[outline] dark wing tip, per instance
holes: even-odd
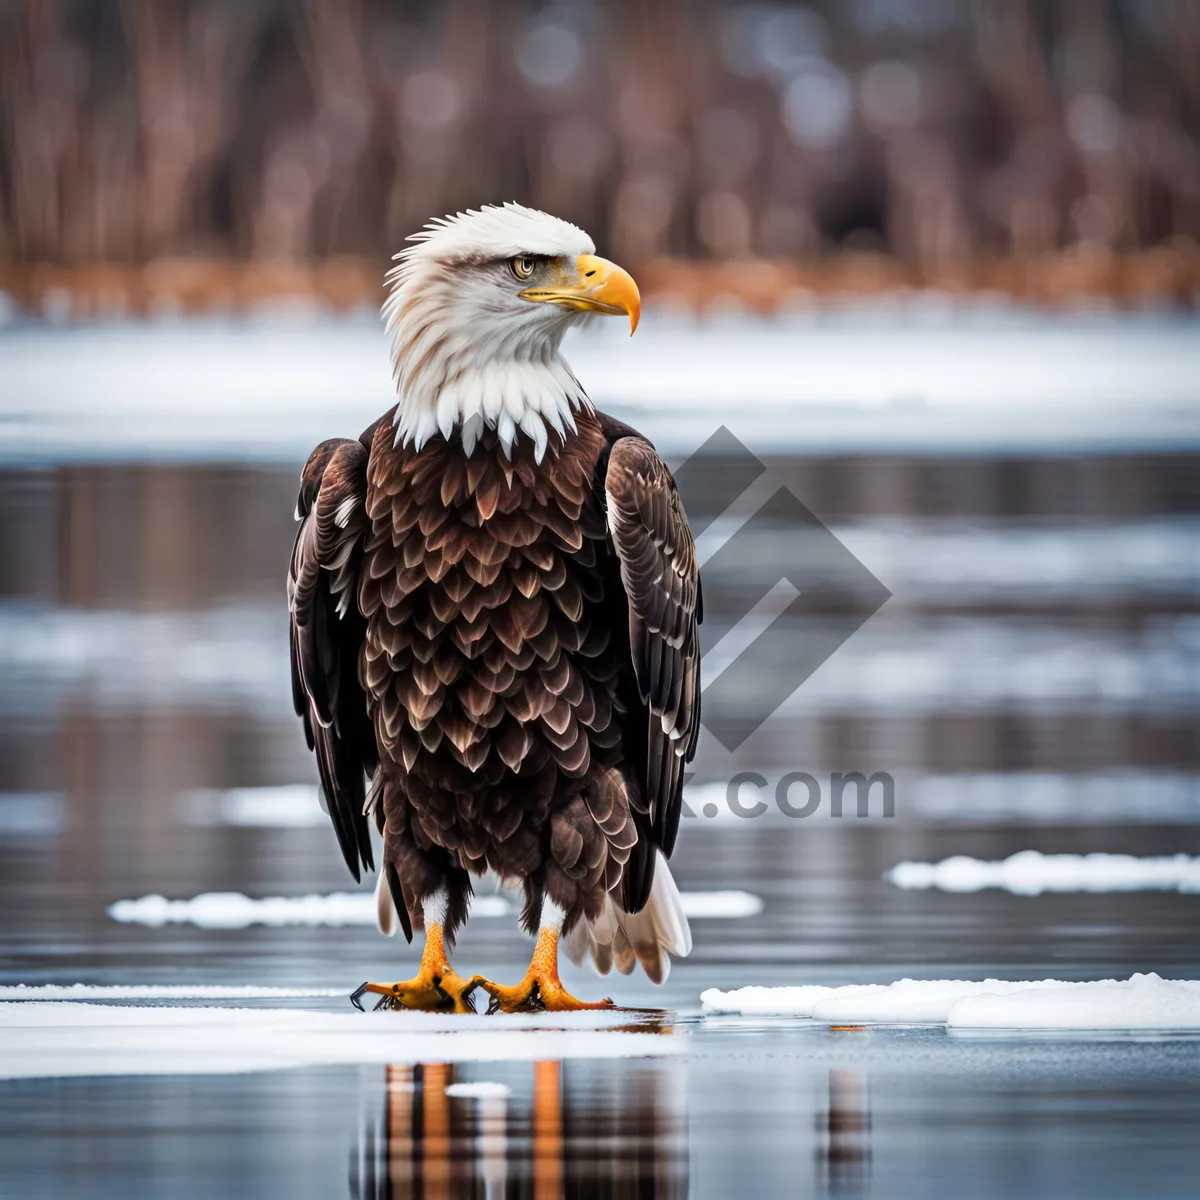
[[[324,798],[345,863],[356,881],[362,881],[362,868],[375,869],[368,818],[363,814],[366,775],[375,768],[377,757],[373,731],[356,669],[366,626],[354,603],[339,615],[338,598],[356,594],[365,522],[367,450],[361,442],[335,438],[318,446],[304,467],[297,510],[302,522],[294,545],[289,583],[290,611],[289,637],[294,705],[304,722],[306,739],[316,755]]]
[[[671,474],[647,440],[629,435],[613,442],[605,478],[609,525],[629,608],[629,627],[632,664],[647,720],[646,760],[641,778],[649,808],[648,838],[667,855],[674,848],[682,802],[683,765],[694,756],[698,731],[700,688],[698,625],[701,613],[701,589],[694,540]],[[639,871],[634,861],[627,871],[626,901],[644,905],[653,879],[653,854]],[[673,740],[663,727],[664,717],[676,736]],[[684,754],[677,754],[676,740],[681,738]]]

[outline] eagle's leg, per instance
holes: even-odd
[[[496,984],[480,976],[473,977],[468,986],[472,990],[478,986],[490,996],[488,1012],[569,1011],[613,1008],[613,1001],[607,998],[598,1002],[583,1002],[569,993],[560,980],[558,970],[558,947],[564,914],[553,902],[546,900],[531,962],[523,979],[516,986],[507,987]]]
[[[425,940],[420,967],[416,976],[406,981],[393,983],[364,983],[351,996],[352,1002],[361,1009],[360,997],[365,993],[373,993],[381,997],[375,1008],[405,1008],[463,1013],[475,1011],[469,982],[457,973],[450,964],[446,950],[443,926],[446,908],[446,893],[441,890],[424,902],[425,924]]]

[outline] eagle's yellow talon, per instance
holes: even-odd
[[[487,993],[490,998],[487,1013],[491,1015],[497,1012],[513,1013],[550,1011],[555,1012],[606,1009],[614,1006],[610,998],[597,1002],[581,1001],[568,992],[556,978],[542,978],[531,973],[515,986],[502,986],[480,976],[474,976],[468,985],[472,990],[478,988]]]
[[[472,1013],[476,1011],[468,981],[451,968],[437,984],[438,989],[447,997],[452,1004],[454,1013]]]
[[[474,976],[467,985],[468,994],[478,987],[490,996],[488,1015],[500,1011],[507,1013],[548,1011],[557,1012],[607,1009],[614,1006],[610,998],[597,1002],[581,1001],[568,992],[559,978],[557,966],[557,948],[559,933],[555,927],[543,926],[539,933],[532,960],[524,978],[516,986],[501,986],[481,976]]]
[[[392,984],[364,982],[351,996],[352,1003],[361,1010],[360,997],[367,992],[382,997],[375,1007],[393,1009],[405,1008],[429,1011],[452,1011],[456,1013],[475,1012],[472,994],[474,980],[468,982],[453,969],[448,960],[441,924],[431,922],[427,927],[425,944],[419,971],[412,979]]]
[[[353,1004],[361,1009],[360,997],[366,992],[381,996],[375,1009],[397,1009],[404,1008],[427,1011],[452,1011],[458,1013],[475,1012],[469,982],[448,966],[442,974],[423,970],[411,980],[393,983],[364,983],[351,997]]]

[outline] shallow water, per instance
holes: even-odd
[[[1183,1196],[1195,1190],[1200,1102],[1195,1042],[961,1044],[929,1030],[837,1032],[742,1026],[694,1035],[683,1059],[311,1068],[244,1075],[20,1081],[0,1084],[1,1176],[6,1195],[209,1196],[601,1195],[727,1197],[735,1195]],[[447,1084],[465,1079],[508,1084],[509,1096],[483,1099],[446,1096]]]
[[[1072,454],[1062,447],[946,449],[931,443],[770,459],[773,476],[830,526],[894,595],[767,723],[732,752],[705,737],[674,869],[684,890],[742,889],[763,899],[759,915],[694,920],[695,951],[658,991],[642,980],[563,972],[577,992],[674,1010],[680,1055],[647,1059],[313,1067],[229,1074],[26,1079],[0,1082],[0,1194],[138,1196],[662,1195],[1167,1196],[1194,1194],[1200,1174],[1200,1041],[1188,1037],[967,1039],[931,1028],[832,1030],[802,1023],[699,1017],[700,991],[749,984],[883,982],[902,977],[1100,978],[1151,969],[1172,977],[1200,977],[1197,894],[898,891],[882,878],[894,863],[963,854],[994,861],[1017,851],[1200,854],[1200,486],[1200,453],[1193,443]],[[229,813],[221,790],[309,784],[315,776],[289,708],[281,580],[292,533],[295,450],[275,444],[253,464],[126,442],[116,463],[47,437],[33,457],[0,469],[0,983],[244,984],[341,989],[407,972],[415,953],[364,928],[142,926],[113,922],[107,905],[154,892],[176,899],[227,889],[259,898],[352,888],[326,826]],[[503,978],[518,974],[529,945],[510,918],[479,915],[459,938],[459,965]],[[713,622],[733,623],[756,587],[745,565],[777,566],[770,530],[705,576]],[[895,815],[830,815],[833,771],[893,776]],[[824,789],[817,814],[801,821],[779,815],[773,791],[783,775],[808,770]],[[729,815],[724,785],[738,769],[761,772],[768,812],[755,820]],[[446,1086],[466,1080],[508,1084],[507,1097],[450,1097]],[[340,998],[252,1003],[343,1011]],[[785,628],[780,658],[799,644]],[[347,432],[326,412],[325,433]]]

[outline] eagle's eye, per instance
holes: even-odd
[[[527,280],[532,274],[536,265],[535,260],[528,256],[513,257],[509,262],[509,268],[514,277],[519,281]]]

